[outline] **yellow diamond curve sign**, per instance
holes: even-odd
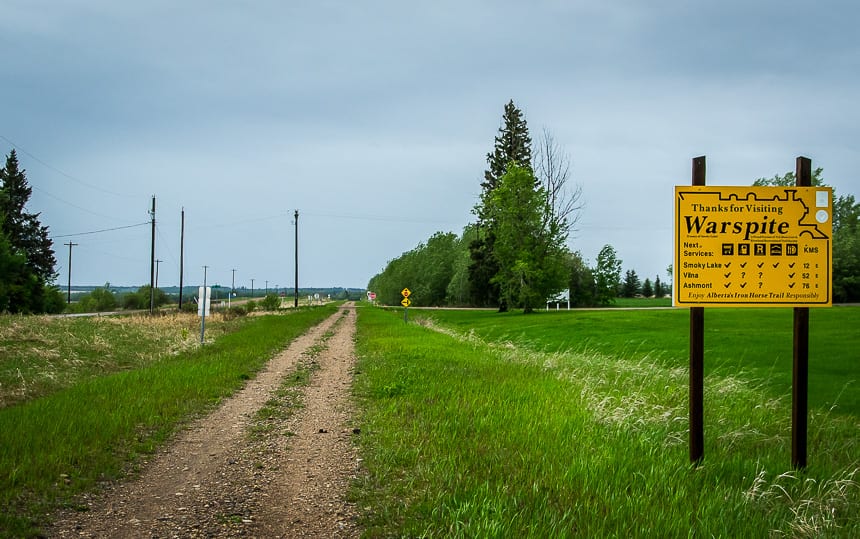
[[[405,306],[403,307],[408,307],[411,305],[411,301],[408,297],[404,297],[401,302],[401,305]]]
[[[832,190],[828,187],[749,187],[675,186],[675,242],[673,302],[675,306],[832,306]]]

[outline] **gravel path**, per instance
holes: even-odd
[[[195,422],[146,465],[139,478],[112,486],[84,500],[87,511],[62,513],[47,533],[52,537],[358,537],[357,510],[345,500],[345,492],[361,466],[352,438],[360,433],[351,426],[350,391],[354,361],[355,305],[346,304],[337,313],[296,340],[240,391],[209,415]],[[287,375],[295,376],[297,369],[311,369],[310,385],[296,391],[280,389]],[[263,407],[278,410],[277,403],[298,398],[304,405],[288,407],[292,413],[274,413],[264,419],[254,418]]]

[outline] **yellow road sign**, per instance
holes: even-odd
[[[408,288],[404,288],[401,292],[401,293],[404,298],[408,298],[410,296],[411,292]]]
[[[403,307],[408,307],[411,305],[411,301],[408,297],[404,297],[401,302],[401,305],[405,306]]]
[[[675,245],[673,302],[677,306],[832,306],[832,190],[828,187],[757,187],[675,186]]]

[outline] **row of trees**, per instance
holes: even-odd
[[[472,306],[473,290],[470,282],[471,248],[477,233],[476,225],[472,224],[465,228],[461,236],[451,233],[438,232],[425,242],[388,263],[384,270],[372,278],[368,289],[376,292],[378,301],[384,304],[395,305],[401,301],[401,290],[407,285],[411,291],[410,298],[415,306]],[[671,293],[671,289],[657,275],[653,282],[648,277],[642,283],[634,270],[629,270],[622,277],[622,263],[612,245],[605,245],[599,254],[595,266],[590,266],[579,252],[565,253],[560,268],[564,287],[570,291],[571,306],[580,307],[610,305],[617,297],[652,296],[658,297]],[[542,305],[550,296],[540,296],[533,306]]]
[[[143,285],[137,291],[119,294],[110,288],[110,283],[106,283],[104,287],[98,288],[80,297],[76,302],[69,304],[66,310],[73,313],[104,312],[114,311],[120,307],[129,310],[148,310],[150,306],[150,285]],[[162,290],[157,287],[152,295],[154,305],[157,309],[173,300]]]
[[[23,313],[57,313],[63,310],[65,303],[62,293],[52,284],[56,276],[55,269],[56,262],[52,241],[49,237],[47,227],[41,225],[38,213],[29,213],[26,207],[32,192],[23,169],[20,169],[14,148],[7,157],[5,164],[0,171],[0,312]]]

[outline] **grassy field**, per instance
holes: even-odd
[[[538,312],[533,316],[510,313],[501,314],[487,311],[436,311],[414,315],[436,320],[461,332],[471,332],[488,342],[507,342],[536,351],[559,351],[592,352],[632,360],[646,359],[667,368],[688,366],[689,362],[689,309],[661,309],[634,311],[614,309],[595,311],[582,310]],[[743,375],[767,388],[771,396],[791,397],[793,313],[791,309],[716,309],[705,309],[705,361],[706,375]],[[860,307],[835,307],[827,309],[810,309],[810,393],[810,406],[860,416]]]
[[[368,536],[525,537],[709,537],[855,537],[860,535],[860,443],[856,393],[859,310],[838,308],[813,311],[809,466],[804,472],[790,470],[790,411],[791,313],[780,310],[710,310],[706,312],[705,461],[696,469],[689,465],[687,431],[687,310],[616,311],[507,315],[483,312],[437,311],[413,315],[434,321],[404,324],[399,310],[359,309],[359,370],[355,390],[363,411],[361,445],[367,473],[352,493],[364,512]]]
[[[91,319],[73,321],[19,317],[4,321],[3,347],[16,353],[3,356],[0,370],[28,372],[26,379],[38,379],[39,368],[27,369],[28,357],[41,366],[48,365],[58,382],[41,386],[38,394],[29,394],[30,382],[24,397],[0,410],[0,536],[25,536],[36,532],[46,513],[59,505],[71,503],[75,494],[93,488],[99,481],[115,479],[134,469],[141,455],[150,453],[183,423],[214,406],[253,376],[277,351],[336,310],[335,303],[324,307],[297,310],[287,315],[241,318],[207,330],[207,345],[202,347],[184,343],[190,328],[183,324],[159,330],[147,326],[165,321],[134,322]],[[49,354],[46,361],[44,350],[55,350],[66,347],[62,353]],[[149,342],[152,333],[164,336],[156,343]],[[58,343],[56,335],[68,337],[70,342]]]

